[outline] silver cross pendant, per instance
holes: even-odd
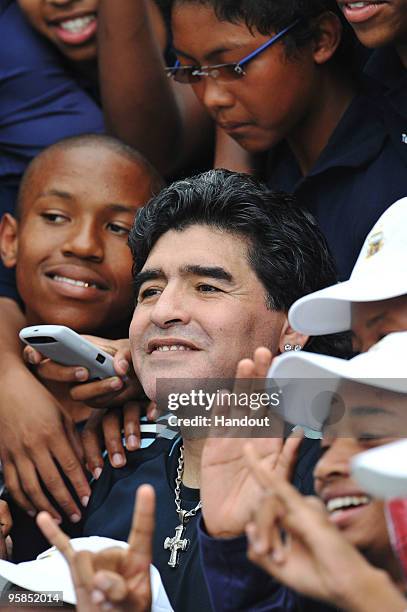
[[[179,561],[179,553],[182,551],[186,551],[190,542],[187,538],[183,539],[183,535],[186,527],[183,522],[175,528],[175,536],[171,538],[167,537],[164,542],[164,550],[170,550],[170,557],[168,563],[168,565],[174,568],[178,567]],[[183,515],[179,518],[183,521]]]

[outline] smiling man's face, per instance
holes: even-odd
[[[247,243],[242,237],[206,226],[194,225],[182,231],[171,230],[162,235],[153,248],[136,281],[140,286],[138,301],[130,328],[130,341],[134,367],[146,393],[151,399],[155,398],[157,378],[189,378],[202,379],[233,378],[238,360],[251,356],[257,347],[266,346],[274,352],[278,351],[287,314],[267,309],[265,289],[247,261]]]
[[[76,62],[96,60],[97,52],[97,43],[96,39],[97,29],[97,15],[99,0],[61,0],[57,2],[49,2],[49,0],[18,0],[19,5],[34,28],[51,42],[70,60]]]

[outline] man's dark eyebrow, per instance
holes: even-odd
[[[135,277],[133,282],[134,292],[137,297],[141,286],[146,282],[150,280],[164,279],[164,272],[160,269],[149,269],[151,270],[146,270],[139,273]]]
[[[53,196],[56,197],[63,199],[68,199],[70,200],[74,197],[68,192],[56,189],[51,189],[44,192],[40,193],[38,197],[41,198]]]
[[[183,272],[187,274],[191,274],[195,276],[206,277],[212,278],[217,280],[224,281],[231,283],[234,281],[233,276],[223,268],[219,266],[202,266],[197,264],[195,265],[188,265],[183,268]]]

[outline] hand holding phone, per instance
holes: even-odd
[[[68,366],[80,366],[86,368],[89,372],[89,380],[99,380],[116,376],[113,359],[108,353],[87,340],[68,327],[56,325],[38,325],[24,328],[19,332],[20,339],[26,344],[31,346],[47,357],[60,364]]]

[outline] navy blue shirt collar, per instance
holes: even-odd
[[[270,187],[292,192],[297,190],[303,182],[330,170],[341,167],[352,167],[356,168],[368,163],[377,156],[382,148],[387,134],[384,125],[380,118],[380,110],[375,101],[363,95],[358,95],[353,100],[334,131],[316,163],[306,177],[302,175],[298,162],[285,141],[273,149],[270,154],[268,167],[270,171],[268,175]]]

